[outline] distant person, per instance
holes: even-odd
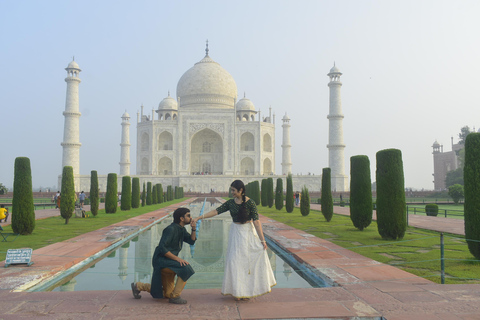
[[[57,192],[54,197],[54,201],[56,204],[56,209],[59,208],[59,200],[58,200],[60,196],[60,191],[57,191]]]
[[[81,191],[80,196],[79,194],[79,198],[80,208],[84,209],[83,208],[83,207],[86,196],[84,192],[85,191]]]
[[[193,245],[196,240],[196,223],[191,217],[190,210],[186,208],[179,208],[174,211],[173,216],[174,221],[163,230],[161,239],[155,250],[152,260],[152,264],[154,269],[151,280],[151,284],[147,283],[137,282],[131,283],[132,292],[135,299],[141,299],[140,291],[144,291],[149,292],[153,298],[169,298],[169,302],[175,304],[185,304],[188,302],[180,296],[188,280],[195,272],[188,262],[178,257],[178,255],[183,246],[183,242]],[[190,223],[192,233],[190,234],[184,227]],[[176,285],[174,282],[176,274],[177,278]]]
[[[56,206],[57,204],[56,208],[60,209],[61,199],[61,193],[59,192],[56,197]]]
[[[7,222],[9,214],[8,212],[8,208],[7,210],[4,205],[1,205],[0,210],[0,221],[1,223],[3,219],[5,223],[6,222]]]

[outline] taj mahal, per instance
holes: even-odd
[[[126,111],[121,117],[121,135],[118,186],[120,192],[122,176],[140,177],[140,183],[149,182],[183,187],[185,192],[209,192],[213,190],[225,193],[234,179],[241,179],[246,183],[268,177],[285,178],[292,170],[290,131],[290,119],[286,113],[282,118],[281,171],[276,168],[275,132],[276,120],[271,108],[263,115],[245,95],[239,99],[235,80],[228,71],[210,57],[207,41],[205,56],[182,75],[176,86],[176,99],[169,93],[151,113],[145,114],[143,104],[136,116],[136,164],[135,173],[131,172],[130,151],[130,116]],[[76,191],[90,190],[90,175],[80,175],[80,147],[79,120],[81,116],[79,105],[80,66],[73,60],[67,67],[67,85],[64,132],[62,166],[73,166]],[[343,131],[343,119],[340,90],[342,85],[340,81],[341,72],[335,65],[328,74],[330,81],[328,85],[330,91],[329,112],[329,137],[327,147],[329,151],[329,166],[332,171],[332,190],[347,191],[349,182],[345,173]],[[321,175],[293,175],[294,190],[300,190],[304,185],[311,191],[319,191],[321,187]],[[98,173],[100,191],[106,191],[107,173]],[[319,163],[319,169],[328,165]]]

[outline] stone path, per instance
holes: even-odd
[[[147,226],[180,206],[193,200],[189,199],[185,202],[139,216],[105,228],[36,250],[33,255],[35,264],[30,267],[12,266],[8,268],[0,268],[0,319],[159,319],[359,319],[415,320],[480,319],[480,285],[439,285],[391,266],[374,261],[329,242],[265,217],[261,217],[265,233],[282,247],[291,252],[296,259],[308,265],[316,272],[323,274],[324,279],[337,286],[326,288],[296,289],[275,289],[269,294],[247,301],[236,302],[232,298],[222,296],[219,289],[187,289],[181,295],[188,300],[188,304],[181,306],[171,305],[165,299],[155,300],[145,293],[140,301],[133,299],[128,283],[125,290],[115,291],[60,292],[13,292],[21,287],[28,287],[32,283],[49,277],[80,261],[84,258],[118,240],[106,237],[116,228],[128,227],[133,230]],[[442,231],[453,233],[451,229]]]

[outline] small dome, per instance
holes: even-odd
[[[71,61],[68,65],[67,69],[79,69],[80,71],[80,68],[78,64],[73,60],[74,61]]]
[[[254,105],[248,98],[244,97],[238,101],[236,105],[237,111],[255,111],[255,107]]]
[[[170,96],[170,94],[169,92],[168,96],[161,101],[158,107],[158,110],[164,109],[165,110],[178,110],[178,106],[177,102],[174,98]]]
[[[329,74],[336,73],[342,74],[341,73],[340,71],[339,68],[334,65],[330,70]]]
[[[434,142],[432,147],[437,148],[441,147],[440,146],[440,145],[436,139],[435,142]]]
[[[122,116],[122,118],[130,118],[130,116],[127,112],[126,110],[125,112]]]
[[[287,113],[285,113],[284,118],[283,116],[282,120],[287,120],[287,121],[291,119],[287,116]]]

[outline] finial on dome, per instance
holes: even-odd
[[[76,61],[74,59],[74,55],[73,57],[73,61]]]
[[[208,48],[208,38],[206,41],[206,46],[205,53],[206,51],[206,56],[208,56],[209,49]]]
[[[246,98],[246,94],[244,90],[244,98]]]
[[[170,97],[170,91],[168,89],[168,97]]]

